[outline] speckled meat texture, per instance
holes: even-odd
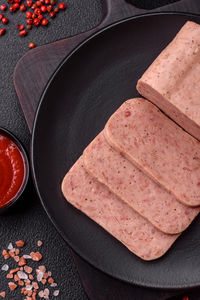
[[[153,181],[119,153],[109,146],[102,132],[94,139],[84,152],[84,164],[87,171],[99,181],[107,186],[108,188],[142,216],[149,220],[155,227],[164,232],[171,234],[178,233],[186,229],[199,212],[199,208],[189,208],[177,201],[174,196],[170,194]]]
[[[138,80],[137,88],[140,94],[155,104],[167,114],[176,122],[189,133],[200,140],[200,86],[199,82],[200,74],[200,25],[193,22],[187,22],[182,28],[175,38],[162,52],[147,70],[139,81]]]
[[[200,204],[200,143],[184,131],[176,124],[167,117],[156,107],[148,101],[141,98],[137,98],[126,101],[111,117],[107,123],[105,129],[105,135],[108,142],[116,149],[122,153],[132,162],[136,165],[149,176],[171,193],[180,201],[185,204],[191,206],[196,206]]]
[[[118,198],[103,185],[95,180],[90,174],[86,172],[83,166],[83,158],[81,157],[66,175],[62,183],[62,190],[65,197],[70,203],[85,214],[92,219],[126,246],[133,253],[145,260],[151,260],[156,259],[163,255],[171,246],[179,235],[167,235],[158,230],[145,219],[138,214],[131,208]]]

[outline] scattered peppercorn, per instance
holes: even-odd
[[[48,5],[47,8],[47,9],[48,12],[52,11],[53,7],[52,5]]]
[[[32,49],[36,47],[36,45],[32,42],[30,43],[29,44],[29,48]]]
[[[7,5],[2,5],[4,4],[0,5],[0,10],[2,11],[6,11],[7,9]]]
[[[3,17],[1,21],[2,21],[3,24],[8,24],[8,18],[4,17]]]
[[[27,31],[25,29],[21,31],[20,30],[19,34],[22,38],[23,37],[27,35]]]
[[[30,24],[28,24],[27,27],[28,30],[31,30],[32,29],[32,25]]]
[[[32,5],[33,4],[31,0],[27,0],[26,3],[28,7],[31,7]]]
[[[18,10],[20,6],[19,7],[19,3],[15,3],[13,4],[14,10]]]
[[[66,4],[64,3],[59,3],[58,7],[59,5],[59,9],[63,10],[66,9]]]
[[[48,25],[48,20],[47,19],[43,19],[41,22],[41,25],[44,26]]]
[[[39,26],[40,22],[40,19],[39,18],[35,18],[34,20],[33,18],[33,25],[38,26]]]
[[[20,4],[20,11],[23,11],[21,12],[26,11],[27,8],[26,7],[23,3],[21,6]]]
[[[6,29],[5,28],[1,28],[0,31],[0,36],[4,35],[6,31]],[[6,256],[8,255],[3,256],[6,258],[4,259],[8,258],[10,258]]]
[[[4,11],[8,10],[10,13],[14,13],[18,11],[25,12],[26,18],[26,22],[27,24],[25,29],[24,25],[17,25],[17,29],[20,31],[19,34],[22,38],[28,34],[27,30],[31,30],[33,25],[37,27],[38,25],[47,26],[50,21],[49,18],[54,19],[59,11],[66,9],[67,5],[63,2],[59,3],[59,0],[7,0],[7,4],[0,4],[0,11]],[[9,19],[0,12],[0,21],[5,25],[9,23]],[[5,255],[6,260],[10,257],[18,256],[13,253],[9,253]],[[0,37],[6,33],[6,28],[0,28]],[[47,11],[48,13],[47,17],[44,16]],[[29,43],[29,48],[33,46],[30,47],[33,43]],[[55,7],[56,5],[57,3],[57,7]],[[14,258],[17,259],[17,257]]]
[[[49,14],[49,15],[51,18],[55,18],[56,14],[55,11],[51,11]]]
[[[40,8],[43,13],[45,13],[47,11],[47,7],[44,5],[42,5],[41,8]]]
[[[41,13],[39,16],[38,14],[38,19],[41,21],[44,17]]]
[[[27,13],[26,11],[26,16],[28,19],[32,18],[32,14],[29,10]]]
[[[17,29],[20,31],[24,29],[24,25],[22,23],[21,25],[17,25]]]
[[[27,19],[26,21],[28,25],[31,25],[33,23],[33,19]]]
[[[16,9],[15,9],[13,5],[11,7],[10,5],[9,11],[12,13],[14,13]]]

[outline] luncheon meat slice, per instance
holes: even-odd
[[[146,218],[158,229],[166,233],[173,234],[178,233],[186,229],[199,212],[199,208],[190,208],[177,201],[174,196],[161,187],[153,181],[118,152],[113,149],[106,141],[106,140],[102,131],[90,144],[84,151],[84,165],[87,171],[99,181],[109,188],[112,192],[120,198],[142,216]]]
[[[200,86],[199,82],[200,74],[200,25],[193,22],[187,22],[174,39],[161,53],[146,71],[138,82],[137,87],[140,94],[155,104],[190,134],[200,140]]]
[[[74,165],[66,175],[62,183],[62,190],[67,201],[80,210],[97,223],[127,247],[133,253],[145,260],[151,260],[156,259],[163,255],[171,246],[179,235],[167,235],[158,230],[145,219],[139,215],[131,208],[122,201],[111,192],[105,186],[98,182],[84,170],[82,156]]]
[[[193,138],[167,117],[155,106],[148,101],[141,98],[127,100],[111,117],[107,123],[105,129],[105,137],[110,144],[154,180],[175,196],[178,200],[187,205],[192,206],[196,206],[200,204],[200,142]]]

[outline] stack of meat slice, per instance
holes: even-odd
[[[65,176],[62,183],[62,190],[65,197],[69,202],[92,219],[121,242],[131,251],[142,259],[149,260],[157,259],[167,251],[178,237],[190,224],[198,214],[200,210],[200,142],[196,140],[165,115],[155,106],[147,100],[140,98],[136,98],[127,101],[109,118],[104,130],[88,145],[83,154]]]

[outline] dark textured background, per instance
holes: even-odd
[[[20,12],[13,15],[6,13],[9,16],[10,22],[7,26],[8,30],[6,35],[0,38],[0,125],[12,131],[25,145],[28,150],[30,137],[13,85],[13,71],[16,64],[20,57],[28,51],[28,42],[34,42],[40,45],[70,36],[87,30],[93,27],[99,23],[102,17],[102,4],[101,0],[67,0],[68,8],[65,12],[61,12],[48,28],[34,28],[26,38],[19,38],[16,26],[24,21],[24,17]],[[24,195],[16,205],[4,215],[0,217],[0,250],[6,247],[9,243],[19,239],[25,240],[27,244],[25,250],[35,250],[37,240],[40,239],[44,242],[41,251],[44,255],[43,263],[52,271],[55,278],[59,285],[60,295],[57,299],[66,300],[85,300],[87,297],[82,289],[80,281],[68,247],[58,234],[46,215],[40,203],[36,194],[31,179]],[[157,1],[143,0],[129,0],[133,3],[143,8],[152,8],[158,5],[174,2],[174,0],[163,0]],[[8,280],[4,278],[2,270],[0,272],[0,291],[5,289]],[[12,299],[16,300],[24,298],[17,291],[14,297],[10,295],[5,299]],[[0,266],[5,262],[0,256]]]

